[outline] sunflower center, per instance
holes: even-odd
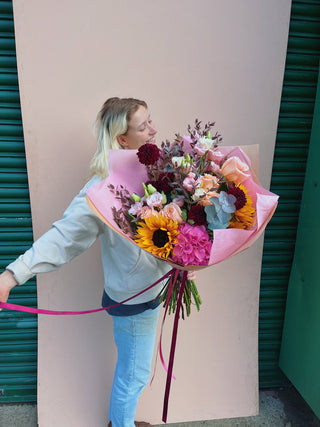
[[[159,229],[158,229],[154,231],[153,235],[152,240],[155,246],[159,248],[164,247],[166,243],[168,243],[170,239],[169,240],[168,232],[167,230]]]

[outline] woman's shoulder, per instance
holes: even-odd
[[[80,197],[85,197],[87,190],[93,186],[97,184],[103,180],[99,175],[95,175],[91,177],[90,177],[84,185],[76,195],[75,198]]]
[[[102,181],[103,178],[98,175],[93,175],[86,183],[82,189],[82,191],[86,191],[87,190],[94,185]]]
[[[73,198],[70,203],[66,210],[66,212],[70,210],[70,208],[74,210],[75,206],[78,210],[80,208],[78,207],[88,208],[89,211],[89,207],[86,200],[86,196],[87,190],[96,184],[98,184],[102,179],[99,175],[94,175],[89,179]]]

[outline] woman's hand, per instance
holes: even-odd
[[[196,272],[193,270],[189,270],[187,276],[188,280],[193,281],[196,279]]]
[[[11,289],[17,285],[17,282],[14,277],[12,272],[8,270],[5,270],[0,276],[0,302],[7,302]],[[0,307],[0,311],[2,310]]]

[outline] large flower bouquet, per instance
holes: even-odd
[[[154,144],[147,143],[135,151],[110,150],[109,159],[110,176],[88,192],[87,198],[91,207],[107,224],[137,245],[157,257],[165,260],[180,270],[197,269],[220,262],[250,246],[261,234],[276,208],[278,197],[261,187],[252,170],[250,160],[240,147],[220,147],[221,137],[219,133],[212,134],[213,123],[207,123],[202,127],[201,122],[196,119],[194,128],[188,127],[189,136],[181,137],[178,134],[173,142],[163,142],[160,149]],[[189,314],[193,302],[199,311],[201,300],[194,281],[188,280],[184,282],[182,313]],[[168,282],[159,296],[170,311],[175,311],[183,276],[180,272],[172,290]]]

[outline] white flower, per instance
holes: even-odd
[[[192,197],[192,198],[194,201],[198,201],[202,196],[205,196],[206,192],[203,188],[197,188],[194,193]]]
[[[181,157],[175,156],[176,157],[172,157],[171,161],[174,166],[176,167],[180,167],[183,160],[184,162],[185,160],[185,159],[182,155]]]
[[[212,148],[214,141],[211,139],[205,137],[201,137],[203,138],[200,138],[198,142],[202,144],[206,147],[207,150],[211,148]]]

